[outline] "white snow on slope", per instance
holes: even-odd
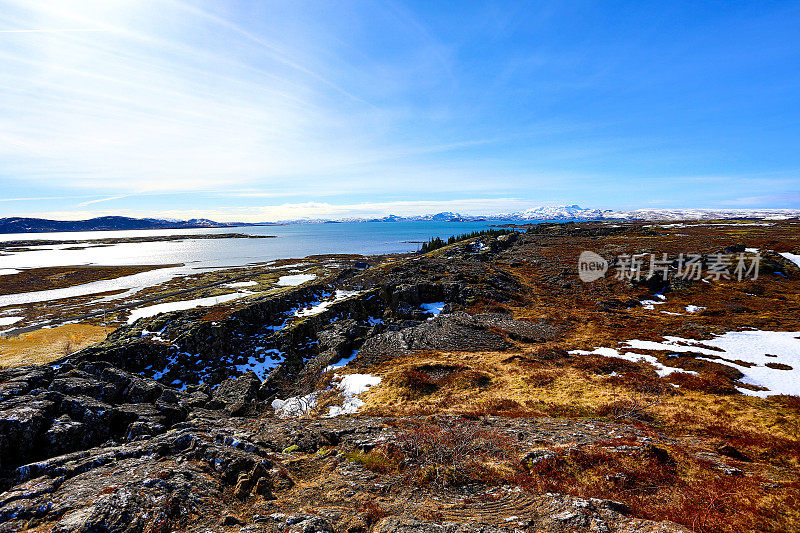
[[[113,279],[96,281],[70,287],[5,295],[0,297],[0,307],[12,305],[21,305],[80,296],[84,296],[106,292],[124,290],[125,292],[104,298],[105,301],[127,297],[138,292],[144,288],[159,284],[165,279],[170,279],[179,275],[191,273],[190,267],[178,267],[160,268],[149,271]]]
[[[234,293],[230,294],[175,302],[158,304],[141,308],[134,309],[131,313],[128,319],[128,323],[131,324],[140,318],[153,316],[162,313],[179,310],[185,310],[200,307],[206,307],[231,301],[245,296],[250,293]]]
[[[341,368],[345,366],[356,358],[358,354],[358,350],[353,350],[350,356],[341,359],[337,362],[326,367],[325,372]]]
[[[239,365],[235,365],[238,372],[245,372],[252,371],[257,375],[259,379],[264,380],[284,359],[284,354],[276,349],[260,349],[258,356],[253,355],[249,357],[247,362]]]
[[[13,317],[0,317],[0,326],[12,325],[13,324],[23,319],[25,317],[15,317],[11,316]]]
[[[295,312],[295,316],[302,317],[312,316],[321,313],[331,305],[337,302],[361,293],[358,291],[336,290],[332,298],[330,298],[312,303],[308,307],[296,310]]]
[[[316,278],[316,275],[312,274],[294,274],[290,275],[280,276],[276,284],[276,285],[281,286],[297,286]]]
[[[777,394],[800,395],[800,332],[786,332],[751,330],[728,332],[709,340],[697,340],[666,336],[662,342],[637,340],[630,340],[623,343],[622,349],[663,351],[671,354],[688,352],[701,355],[698,359],[710,361],[734,367],[744,375],[740,382],[767,388],[767,391],[756,391],[740,388],[741,393],[754,396],[763,397]],[[627,358],[639,357],[656,366],[659,375],[666,375],[675,370],[652,361],[653,356],[646,356],[628,352],[620,356],[618,351],[610,348],[598,348],[591,352],[583,351],[571,352],[581,354],[595,353],[606,356]],[[786,370],[765,366],[770,363],[788,365],[792,369]],[[733,361],[740,361],[754,365],[748,366],[739,364]]]
[[[643,300],[639,302],[645,310],[654,310],[654,306],[662,304],[666,303],[664,301],[648,300]]]
[[[0,269],[0,276],[5,275],[10,275],[15,274],[20,272],[20,270],[14,269]]]
[[[656,372],[660,377],[664,377],[674,372],[683,372],[691,374],[696,374],[696,372],[688,371],[679,368],[671,367],[661,364],[653,355],[640,354],[632,352],[621,352],[612,348],[606,348],[600,347],[592,351],[576,350],[570,351],[569,354],[580,355],[600,355],[606,357],[613,357],[635,362],[643,361],[650,364],[655,367]]]
[[[316,408],[317,402],[318,390],[307,395],[290,397],[285,400],[276,399],[270,404],[279,418],[285,418],[301,416],[311,411]]]
[[[693,305],[687,305],[685,309],[686,309],[686,311],[693,314],[706,309],[706,307],[699,306]]]
[[[372,387],[378,385],[382,381],[380,377],[367,374],[349,374],[342,377],[336,385],[344,398],[342,406],[333,406],[329,408],[328,417],[334,417],[346,414],[355,414],[364,403],[358,396]]]
[[[381,377],[365,374],[349,374],[341,376],[336,374],[333,386],[339,391],[343,398],[342,406],[332,406],[325,416],[334,417],[346,414],[355,414],[364,403],[358,396],[381,382]],[[315,391],[307,395],[290,397],[285,400],[275,399],[271,404],[277,416],[281,418],[300,416],[316,408],[320,391]]]
[[[780,253],[780,255],[789,260],[799,267],[800,267],[800,254],[794,254],[786,252],[782,252],[784,253]]]

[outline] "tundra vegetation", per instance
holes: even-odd
[[[0,476],[0,531],[443,531],[786,532],[800,528],[800,401],[797,393],[777,394],[748,375],[784,376],[788,388],[800,380],[792,349],[800,334],[800,268],[784,254],[800,253],[800,223],[794,221],[752,222],[731,220],[677,224],[610,223],[546,224],[472,236],[405,257],[352,258],[336,267],[316,267],[317,278],[295,287],[277,287],[265,272],[255,295],[218,306],[147,317],[120,327],[89,348],[73,343],[50,364],[22,366],[11,362],[0,376]],[[624,253],[734,253],[758,248],[762,258],[759,279],[682,280],[671,266],[668,277],[617,278],[613,268],[598,281],[583,284],[577,277],[577,257],[589,249],[608,259]],[[788,332],[771,352],[751,340],[728,352],[716,341],[735,331]],[[272,408],[294,398],[300,409],[289,414]],[[354,391],[342,383],[371,383]]]

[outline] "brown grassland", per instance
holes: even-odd
[[[475,303],[472,312],[504,312],[518,319],[541,320],[566,326],[559,339],[532,345],[517,343],[513,349],[500,352],[425,352],[394,359],[368,371],[383,378],[382,386],[363,395],[365,415],[434,417],[446,413],[475,419],[486,416],[603,420],[633,426],[667,439],[669,460],[614,454],[601,444],[555,451],[554,457],[528,468],[510,459],[474,475],[520,483],[535,492],[557,492],[624,501],[639,517],[673,521],[702,532],[795,531],[800,527],[800,399],[795,396],[773,396],[763,399],[738,393],[737,375],[727,366],[690,357],[671,358],[668,364],[697,372],[697,376],[679,372],[660,379],[650,364],[600,356],[569,355],[569,350],[616,346],[627,339],[660,340],[665,334],[700,339],[743,327],[800,332],[800,269],[769,250],[798,251],[797,223],[766,227],[734,223],[727,226],[690,225],[651,236],[644,227],[640,236],[570,239],[542,237],[527,251],[532,261],[502,264],[527,286],[530,296],[524,301],[499,305],[495,302]],[[603,280],[588,285],[559,275],[573,264],[582,248],[606,255],[635,251],[711,253],[739,243],[765,251],[759,280],[725,280],[677,288],[668,293],[667,302],[650,311],[637,304],[658,290],[613,279],[613,271]],[[376,471],[401,473],[407,461],[378,450],[387,460],[367,456],[353,458]],[[687,304],[706,308],[695,315],[685,312]],[[718,457],[734,468],[726,473],[719,466]],[[789,273],[788,277],[774,273],[779,269]]]
[[[651,364],[595,355],[577,355],[569,352],[604,347],[615,348],[630,339],[660,340],[667,335],[703,340],[728,331],[746,328],[800,332],[800,269],[775,252],[800,252],[800,223],[792,221],[761,225],[741,220],[671,225],[630,224],[619,235],[551,234],[536,227],[519,250],[493,260],[489,267],[509,273],[524,287],[524,298],[502,302],[474,300],[465,310],[472,313],[502,313],[519,320],[539,321],[559,327],[556,337],[542,342],[522,342],[507,336],[508,349],[501,351],[418,351],[370,366],[359,367],[358,360],[336,373],[365,372],[382,377],[381,384],[360,396],[365,403],[357,416],[385,417],[395,426],[397,437],[370,449],[353,449],[344,454],[345,459],[372,472],[391,485],[441,491],[476,484],[521,487],[532,498],[547,492],[620,501],[638,518],[673,521],[699,533],[780,532],[800,531],[800,397],[776,395],[764,399],[741,394],[740,374],[733,367],[687,355],[669,359],[668,365],[694,372],[659,377]],[[592,250],[607,257],[624,253],[714,253],[730,248],[759,248],[763,258],[759,279],[672,284],[663,303],[650,310],[639,304],[663,289],[659,284],[634,283],[614,278],[614,272],[593,283],[580,283],[574,269],[581,250]],[[71,325],[0,340],[0,364],[7,366],[50,361],[105,337],[101,325]],[[619,428],[616,436],[587,441],[578,435],[544,443],[531,455],[509,433],[497,430],[504,420],[539,422],[566,420]],[[307,454],[295,453],[296,476],[336,476],[333,448]],[[391,501],[355,501],[369,528],[389,512]],[[204,320],[221,320],[237,306],[210,309]],[[448,518],[433,500],[425,504],[431,519]],[[276,273],[263,271],[257,279],[265,290],[276,280]],[[316,388],[329,387],[332,377],[328,372]],[[324,396],[321,408],[342,399]],[[585,223],[583,228],[603,228],[609,224]],[[658,445],[631,437],[634,431]],[[689,305],[705,308],[696,313],[686,312]],[[663,359],[664,353],[637,351]],[[448,254],[449,247],[430,254]],[[501,420],[490,428],[486,420]],[[467,502],[479,507],[488,502]]]
[[[75,352],[105,339],[106,335],[105,329],[101,326],[86,324],[69,324],[49,329],[42,329],[7,338],[0,337],[0,367],[4,368],[34,364],[45,364]]]

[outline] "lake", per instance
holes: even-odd
[[[12,273],[19,269],[42,267],[87,265],[184,265],[62,289],[0,296],[0,306],[17,305],[123,289],[131,292],[201,270],[239,267],[282,259],[322,254],[360,254],[367,255],[412,252],[420,248],[420,242],[435,237],[446,238],[452,235],[487,229],[499,221],[455,222],[404,221],[394,222],[332,223],[322,224],[292,224],[276,226],[248,226],[232,228],[207,228],[176,230],[148,230],[10,234],[0,235],[0,241],[31,240],[93,240],[111,238],[177,235],[197,235],[215,233],[239,233],[251,235],[273,235],[277,238],[193,239],[173,241],[125,243],[99,246],[67,244],[32,245],[28,250],[0,255],[0,272]]]
[[[498,221],[475,222],[379,222],[311,224],[292,224],[276,226],[250,226],[231,228],[205,228],[178,230],[147,230],[9,234],[0,235],[0,241],[29,240],[81,240],[151,236],[238,233],[253,235],[275,235],[275,239],[202,239],[178,241],[126,243],[103,246],[65,244],[36,246],[31,250],[0,256],[0,270],[38,267],[88,265],[186,264],[198,268],[234,267],[286,258],[299,258],[310,255],[340,253],[365,255],[410,252],[419,249],[420,243],[411,241],[424,241],[437,236],[442,238],[488,228]]]

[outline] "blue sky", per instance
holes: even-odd
[[[800,208],[800,2],[498,2],[103,0],[0,0],[0,214],[76,218],[112,214],[247,221],[424,213],[451,210],[474,214],[515,211],[538,205],[571,204],[600,208],[751,207]]]

